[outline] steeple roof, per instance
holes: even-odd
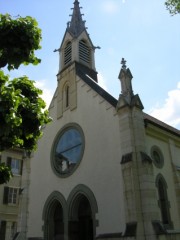
[[[73,13],[74,14],[70,15],[72,17],[70,22],[68,22],[67,29],[68,32],[74,37],[78,37],[81,33],[83,31],[86,29],[85,25],[85,21],[83,21],[82,17],[83,13],[82,15],[80,9],[81,7],[79,5],[79,1],[77,0],[75,0],[74,4]]]

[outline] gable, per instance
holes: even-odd
[[[87,84],[102,97],[114,107],[116,107],[117,103],[117,99],[116,99],[101,87],[96,83],[97,81],[97,72],[93,71],[93,70],[82,67],[82,65],[78,63],[76,63],[76,74]]]

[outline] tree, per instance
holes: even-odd
[[[40,96],[42,93],[42,91],[34,86],[34,81],[30,80],[25,76],[11,80],[10,81],[8,75],[4,75],[3,71],[0,71],[0,91],[1,95],[0,104],[0,151],[14,147],[18,147],[26,150],[33,151],[36,147],[37,141],[42,134],[41,130],[41,126],[48,123],[51,120],[48,116],[48,111],[44,110],[46,105]]]
[[[4,15],[0,14],[0,68],[1,68],[7,65],[8,69],[10,70],[15,68],[16,70],[22,63],[26,65],[30,63],[36,65],[40,63],[40,59],[35,56],[34,51],[41,48],[40,44],[41,38],[41,30],[38,26],[37,22],[33,17],[28,16],[24,18],[20,17],[20,16],[14,19],[8,14]]]
[[[48,115],[48,111],[44,109],[46,107],[45,103],[41,97],[42,91],[35,87],[35,82],[31,80],[26,76],[21,77],[10,80],[10,77],[0,70],[0,152],[10,148],[20,148],[29,151],[35,150],[37,146],[37,140],[41,137],[42,133],[41,127],[51,121],[51,119]],[[34,51],[41,48],[40,46],[41,36],[41,31],[38,27],[36,20],[29,16],[24,18],[19,16],[14,19],[8,14],[4,15],[0,14],[0,68],[7,66],[8,70],[18,69],[21,64],[27,65],[30,63],[34,65],[40,64],[40,60],[35,56]],[[11,170],[4,164],[0,164],[0,184],[9,181],[12,176]]]
[[[170,14],[173,15],[180,13],[180,0],[167,0],[165,3],[167,10],[169,10]]]
[[[8,167],[3,163],[1,164],[0,165],[0,184],[3,184],[8,182],[13,175],[10,168]]]

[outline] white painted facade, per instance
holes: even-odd
[[[121,200],[123,197],[123,190],[121,168],[120,161],[121,151],[121,147],[117,139],[120,139],[120,134],[117,130],[119,127],[118,117],[113,107],[99,96],[95,91],[91,89],[81,80],[77,78],[77,108],[72,111],[68,109],[63,113],[63,117],[57,120],[56,116],[57,108],[56,97],[53,102],[53,106],[50,110],[50,115],[53,116],[53,123],[48,125],[44,130],[43,138],[40,140],[38,149],[32,160],[31,171],[31,177],[30,198],[39,199],[35,206],[33,201],[30,200],[30,205],[29,212],[31,213],[38,212],[38,209],[42,209],[48,196],[51,194],[52,190],[61,191],[67,200],[70,193],[75,186],[82,183],[89,187],[93,192],[99,205],[98,208],[99,209],[97,219],[109,219],[110,212],[114,218],[109,221],[102,221],[101,225],[97,228],[97,233],[107,231],[117,232],[119,229],[119,225],[121,225],[123,230],[125,224],[124,219],[124,204]],[[61,129],[61,128],[70,123],[76,123],[80,125],[85,135],[85,150],[80,165],[72,175],[66,178],[58,178],[53,172],[51,168],[51,149],[53,144],[54,138]],[[32,226],[32,232],[34,232],[36,227],[41,233],[42,217],[39,218],[39,224],[37,224],[37,217],[35,216],[36,222],[36,226],[34,226],[34,218],[28,226]],[[113,209],[117,204],[118,208]],[[37,169],[39,169],[38,176],[37,175]],[[42,152],[41,148],[44,148],[43,153]],[[85,98],[87,102],[83,102]],[[43,188],[43,192],[39,190]],[[119,214],[116,214],[118,210]]]

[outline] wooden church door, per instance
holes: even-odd
[[[54,212],[54,220],[53,218],[54,222],[54,240],[63,240],[64,238],[64,228],[63,217],[63,213],[62,208],[60,204],[58,204],[55,209]]]
[[[86,197],[82,196],[79,200],[77,212],[76,221],[71,221],[69,224],[69,239],[72,240],[93,240],[93,224],[91,208],[89,202]]]

